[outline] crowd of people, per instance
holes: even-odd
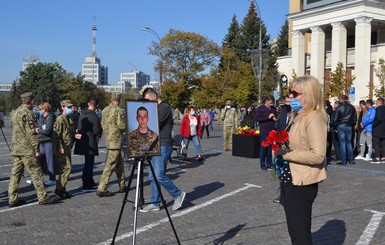
[[[278,159],[284,160],[285,164],[280,171],[280,196],[275,201],[283,205],[285,212],[290,236],[293,244],[311,244],[311,217],[312,205],[318,193],[318,183],[326,179],[326,166],[334,161],[340,165],[355,164],[355,160],[359,159],[375,163],[385,162],[385,106],[383,98],[360,100],[358,108],[351,104],[346,95],[340,95],[333,105],[327,100],[323,100],[322,88],[318,80],[311,76],[304,76],[295,79],[292,84],[283,104],[276,109],[274,96],[267,96],[260,106],[249,105],[243,106],[238,109],[232,106],[232,101],[226,101],[225,108],[211,110],[205,109],[199,110],[193,106],[189,106],[182,115],[178,108],[172,110],[168,102],[160,99],[155,89],[149,88],[143,91],[143,99],[156,102],[158,111],[159,131],[155,133],[147,127],[149,112],[144,106],[137,109],[136,116],[139,126],[130,135],[128,144],[136,145],[129,140],[137,139],[139,141],[149,138],[158,145],[153,149],[160,154],[152,156],[151,162],[154,170],[149,172],[149,178],[151,182],[151,196],[149,204],[142,207],[140,212],[159,211],[162,199],[155,179],[174,198],[173,211],[182,207],[186,195],[166,174],[167,163],[171,158],[174,140],[173,135],[174,122],[180,122],[180,134],[182,141],[184,158],[187,159],[187,150],[190,140],[194,145],[196,160],[200,161],[204,160],[200,142],[205,131],[208,139],[215,120],[223,121],[223,143],[224,151],[232,151],[232,136],[239,126],[260,130],[260,149],[259,167],[261,171],[273,170]],[[111,103],[101,111],[98,107],[98,100],[94,98],[88,99],[88,106],[79,113],[69,99],[61,101],[59,114],[51,112],[51,105],[46,102],[39,105],[37,121],[33,112],[34,100],[32,93],[21,94],[22,105],[10,113],[13,145],[12,149],[13,165],[9,185],[9,206],[14,207],[26,204],[25,200],[19,198],[18,187],[25,168],[31,174],[31,182],[35,187],[40,205],[52,204],[61,199],[68,199],[72,194],[65,189],[71,172],[71,154],[84,155],[84,165],[82,175],[83,191],[95,190],[98,197],[108,197],[116,194],[107,188],[111,176],[115,171],[120,192],[126,192],[124,168],[121,152],[127,117],[120,105],[120,95],[113,93],[111,97]],[[99,183],[95,182],[93,175],[95,156],[99,154],[99,142],[103,132],[106,140],[107,158]],[[284,129],[289,135],[289,142],[273,152],[271,145],[262,144],[272,130],[279,132]],[[47,196],[46,186],[56,185],[55,195]],[[43,182],[43,172],[49,177]]]
[[[71,194],[66,188],[72,168],[71,153],[78,155],[84,155],[84,162],[82,176],[82,191],[91,191],[96,190],[96,195],[100,197],[109,197],[115,195],[115,192],[109,191],[107,187],[111,176],[115,171],[119,188],[118,192],[122,193],[127,191],[122,154],[123,135],[126,129],[126,120],[124,111],[120,106],[120,94],[112,93],[110,104],[102,110],[98,110],[98,99],[90,98],[87,103],[88,107],[83,109],[80,114],[70,100],[64,100],[60,102],[61,107],[60,114],[51,112],[51,105],[47,102],[40,104],[34,114],[34,96],[28,92],[21,95],[22,105],[10,113],[10,118],[12,130],[12,153],[13,162],[8,191],[9,195],[9,207],[16,207],[26,204],[26,200],[19,198],[18,188],[25,169],[29,172],[31,178],[30,183],[34,185],[37,192],[39,204],[52,204],[60,200],[71,198]],[[160,100],[154,89],[148,88],[143,93],[143,99],[157,102],[158,109],[160,146],[158,150],[160,154],[152,157],[151,161],[158,183],[174,197],[173,211],[179,209],[184,201],[186,193],[179,189],[165,173],[167,162],[171,157],[173,141],[172,135],[173,121],[173,114],[170,106],[166,101]],[[102,134],[105,135],[107,158],[99,183],[94,180],[93,170],[95,161],[95,156],[99,154],[99,144]],[[160,209],[160,197],[152,171],[149,175],[151,182],[151,194],[150,203],[142,207],[140,211],[146,212]],[[47,196],[46,186],[56,185],[55,195]],[[44,182],[43,173],[49,178]],[[101,111],[100,116],[96,111]]]

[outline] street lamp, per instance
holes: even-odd
[[[260,105],[262,100],[261,97],[261,81],[263,78],[263,69],[264,69],[263,65],[262,38],[262,25],[261,20],[262,22],[262,17],[260,11],[260,9],[258,5],[256,0],[253,0],[254,4],[255,3],[258,14],[259,19],[260,17],[259,35],[258,54],[258,65],[257,65],[259,69],[258,70],[258,93],[258,102]],[[252,63],[253,61],[253,56],[252,58]],[[254,64],[253,66],[253,71],[254,69]],[[249,0],[250,2],[252,1],[250,0]]]
[[[163,81],[163,56],[164,55],[160,54],[160,60],[161,62],[160,61],[159,77],[160,75],[159,80],[160,85],[159,87],[161,88]],[[148,32],[152,34],[157,38],[159,42],[159,47],[161,44],[161,39],[158,33],[154,30],[148,27],[145,27],[141,30],[144,31]]]

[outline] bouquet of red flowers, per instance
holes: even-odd
[[[261,146],[267,147],[270,145],[272,145],[272,150],[274,151],[278,151],[279,147],[280,147],[285,144],[285,145],[288,143],[289,137],[288,133],[284,130],[282,130],[278,133],[277,131],[273,130],[271,130],[266,139],[261,143],[263,145]]]
[[[262,146],[267,147],[272,144],[272,150],[274,151],[278,151],[280,147],[284,146],[289,149],[288,142],[289,144],[289,136],[286,130],[282,130],[279,132],[272,130],[268,135],[266,139],[262,142]],[[277,156],[274,160],[272,175],[273,175],[273,179],[276,179],[277,175],[280,179],[284,171],[285,165],[288,165],[289,163],[288,161],[284,160],[282,156]]]

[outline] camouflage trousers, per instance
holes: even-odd
[[[37,159],[33,156],[13,156],[13,164],[10,179],[8,191],[9,199],[9,204],[11,205],[17,203],[19,199],[18,194],[18,189],[21,178],[24,172],[25,167],[32,179],[33,184],[37,192],[37,195],[39,202],[45,201],[48,197],[46,190],[44,186],[43,178],[43,174],[40,166]]]
[[[231,150],[232,148],[232,136],[234,132],[234,127],[232,126],[224,126],[223,136],[224,138],[224,150]]]
[[[59,166],[60,172],[58,180],[56,185],[56,189],[62,191],[66,191],[66,184],[67,184],[72,167],[71,158],[71,146],[64,146],[64,154],[62,154],[58,153],[57,159]]]
[[[105,165],[98,187],[97,191],[102,192],[106,191],[107,186],[110,178],[113,172],[116,172],[117,178],[118,183],[119,187],[125,187],[125,182],[124,167],[121,154],[121,150],[119,149],[117,150],[113,149],[108,149],[107,159]]]

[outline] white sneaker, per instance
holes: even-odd
[[[368,161],[372,161],[373,159],[369,156],[368,157],[368,154],[364,160]]]
[[[145,206],[141,209],[138,211],[145,213],[151,211],[159,211],[160,209],[160,207],[154,204],[149,204]]]
[[[45,186],[49,186],[56,185],[56,180],[48,180],[44,182],[44,184]]]
[[[180,208],[182,205],[186,195],[186,193],[182,191],[180,196],[175,199],[172,208],[174,211]]]
[[[359,155],[354,159],[359,160],[364,160],[367,158],[362,157],[364,156]]]

